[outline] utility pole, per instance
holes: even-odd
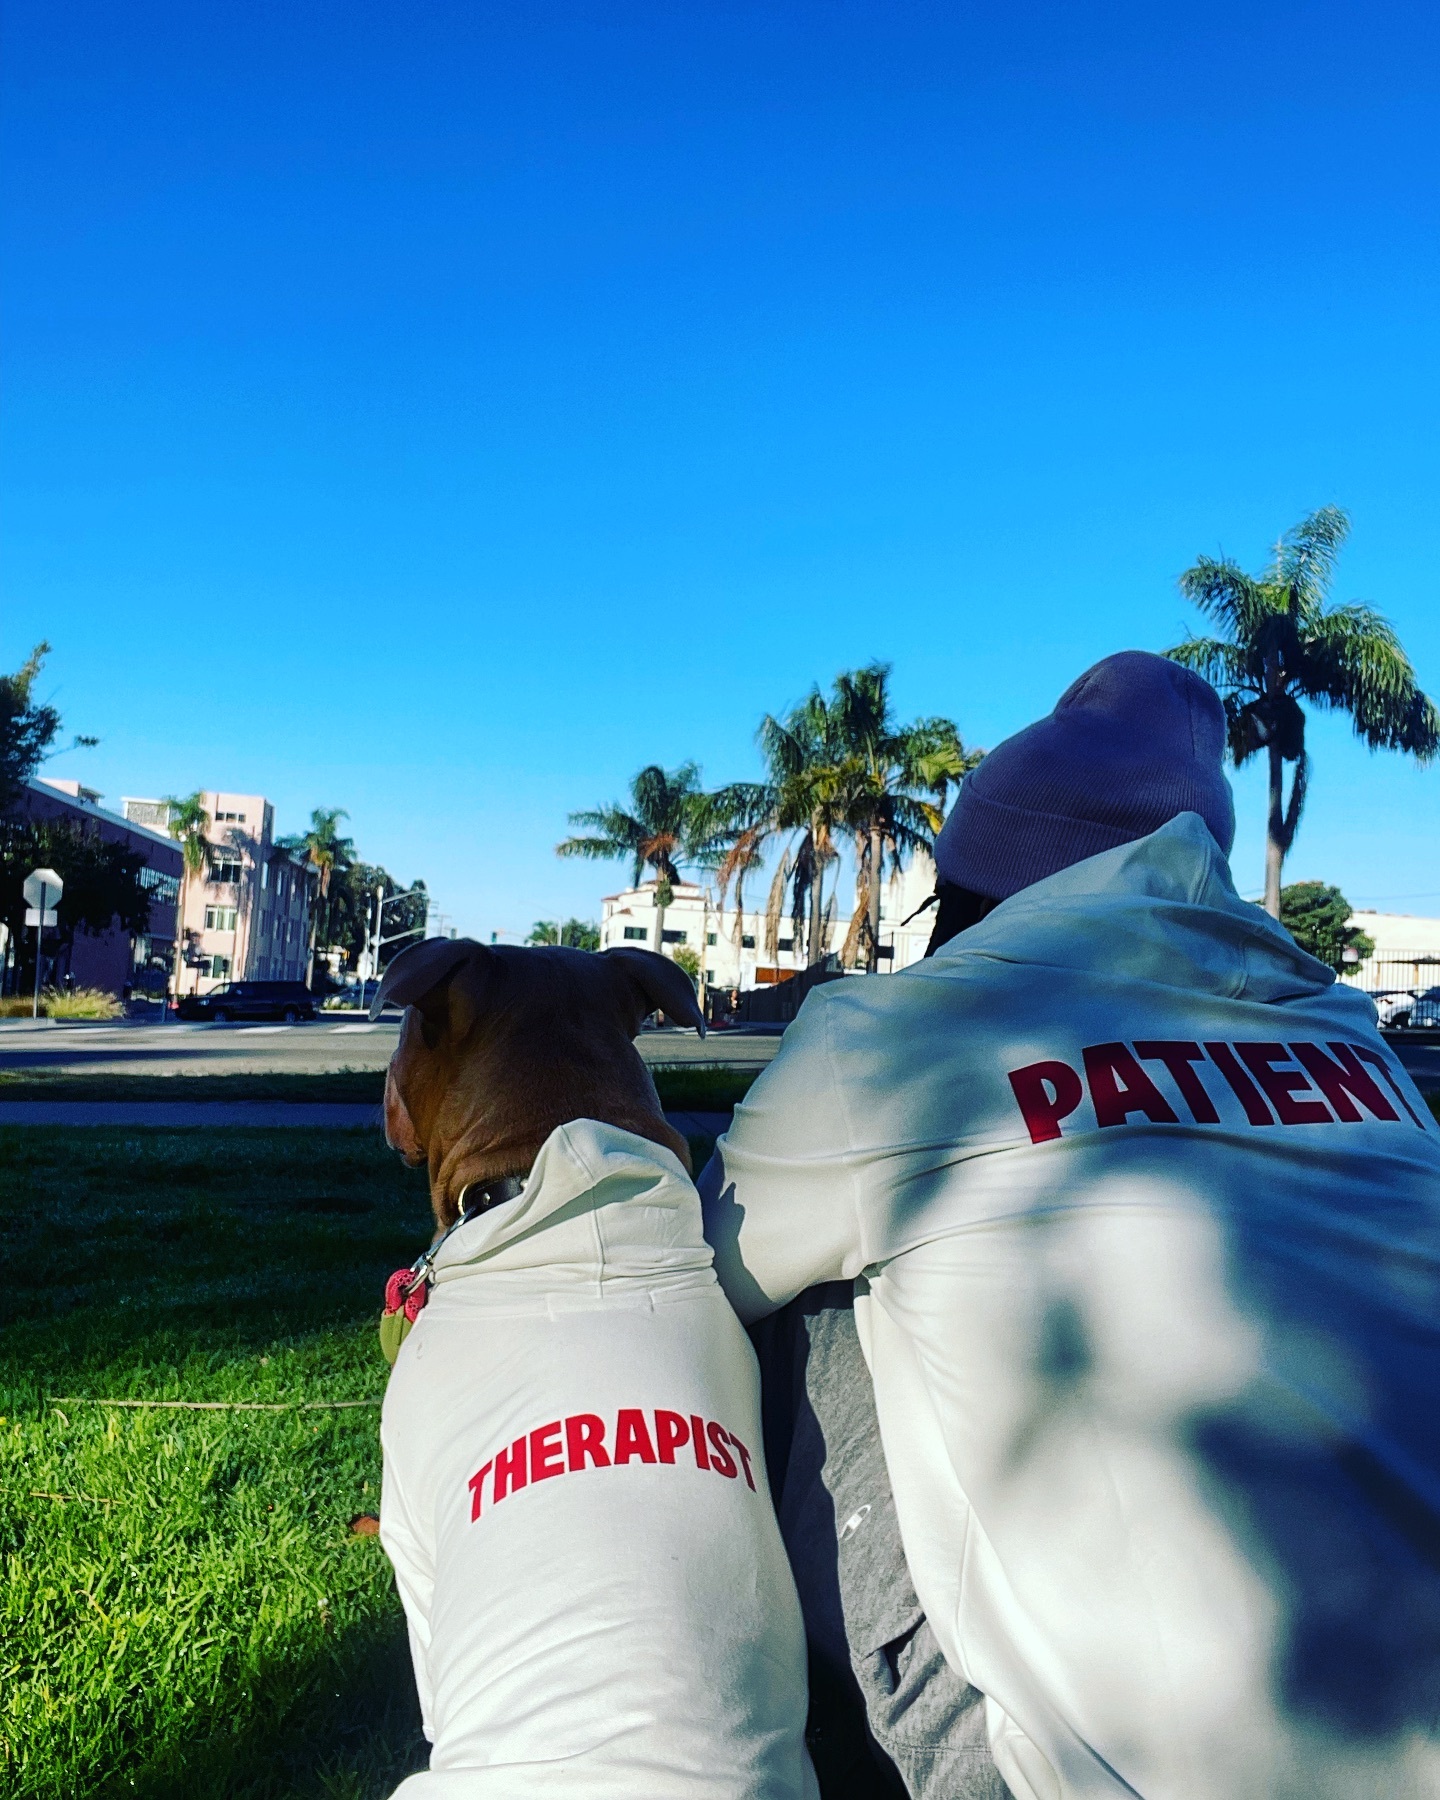
[[[373,973],[378,983],[380,972],[380,954],[385,945],[400,941],[408,937],[423,936],[428,928],[429,904],[427,895],[426,921],[421,926],[408,928],[387,938],[383,934],[383,913],[386,908],[412,898],[426,891],[420,887],[384,898],[382,888],[377,886],[375,893],[375,905],[371,960],[373,964]],[[364,1011],[365,988],[362,983],[361,994],[361,1004]]]

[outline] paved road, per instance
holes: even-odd
[[[106,1024],[0,1021],[0,1070],[132,1075],[314,1074],[347,1070],[381,1070],[386,1066],[398,1038],[399,1018],[393,1014],[374,1024],[326,1018],[298,1025],[118,1022]],[[716,1032],[701,1041],[692,1030],[664,1029],[642,1033],[637,1044],[649,1064],[700,1064],[757,1067],[771,1060],[780,1041],[778,1033]]]
[[[1405,1043],[1396,1038],[1387,1040],[1396,1051],[1421,1093],[1430,1094],[1440,1092],[1440,1043]]]
[[[390,1016],[375,1024],[327,1018],[299,1025],[84,1023],[0,1021],[0,1071],[25,1069],[88,1074],[310,1074],[348,1070],[380,1070],[386,1066],[398,1036],[398,1019]],[[692,1030],[664,1029],[642,1033],[637,1045],[650,1064],[697,1064],[761,1067],[773,1057],[781,1040],[777,1031],[714,1031],[702,1042]],[[1417,1042],[1400,1035],[1388,1040],[1423,1092],[1440,1092],[1440,1041]]]

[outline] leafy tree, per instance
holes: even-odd
[[[673,960],[683,970],[698,991],[702,967],[700,953],[693,947],[687,945],[677,947],[674,952]]]
[[[28,781],[52,749],[62,723],[56,708],[35,702],[33,687],[51,647],[43,641],[34,648],[26,662],[12,675],[0,676],[0,816],[10,813]],[[98,739],[76,736],[71,747],[94,747]]]
[[[1352,909],[1339,888],[1316,880],[1286,885],[1280,892],[1279,919],[1300,947],[1338,973],[1347,966],[1346,951],[1353,953],[1349,961],[1362,960],[1374,953],[1374,941],[1359,928],[1348,925]]]
[[[14,675],[0,677],[0,814],[10,809],[52,745],[62,722],[55,707],[37,705],[33,698],[33,686],[50,646],[42,641]]]
[[[375,894],[386,900],[401,894],[409,896],[384,909],[383,936],[389,941],[381,945],[379,960],[381,968],[425,931],[429,902],[423,880],[402,884],[381,866],[352,859],[333,868],[327,915],[325,947],[342,949],[346,966],[356,968],[361,954],[369,945],[374,921]]]
[[[541,946],[568,946],[590,951],[599,951],[601,935],[597,924],[572,918],[563,922],[542,920],[537,922],[525,940],[527,944]]]
[[[630,861],[633,881],[637,885],[648,866],[656,875],[656,903],[655,951],[663,950],[665,913],[673,899],[673,883],[679,880],[682,863],[695,860],[701,845],[706,815],[697,766],[691,762],[669,771],[652,764],[639,771],[630,784],[630,808],[616,803],[569,814],[570,824],[590,828],[590,835],[568,837],[555,847],[558,856]]]
[[[182,878],[176,914],[175,955],[175,994],[181,994],[187,937],[183,924],[190,883],[203,874],[208,862],[211,819],[205,806],[203,791],[198,790],[183,798],[166,797],[168,833],[180,844],[182,855]]]
[[[1373,748],[1398,749],[1427,762],[1440,750],[1440,710],[1418,687],[1412,667],[1390,622],[1367,606],[1327,604],[1335,563],[1351,528],[1347,513],[1333,506],[1311,514],[1281,539],[1268,572],[1252,577],[1231,561],[1201,558],[1179,578],[1181,591],[1223,631],[1219,636],[1190,638],[1166,654],[1204,675],[1221,691],[1227,715],[1229,748],[1237,768],[1263,749],[1268,761],[1269,797],[1264,905],[1272,916],[1280,917],[1281,871],[1298,826],[1309,782],[1302,701],[1350,714],[1357,735]],[[1284,764],[1294,765],[1288,801],[1284,793]]]
[[[135,935],[148,930],[152,897],[143,880],[146,863],[144,854],[105,839],[95,830],[82,824],[59,820],[25,820],[0,823],[0,916],[18,950],[28,959],[28,939],[24,924],[26,905],[23,895],[23,881],[35,867],[53,867],[65,883],[57,908],[56,936],[50,940],[56,956],[67,961],[79,930],[100,934],[114,927]],[[25,981],[17,959],[17,977]]]

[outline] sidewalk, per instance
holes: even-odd
[[[0,1126],[157,1128],[236,1127],[380,1130],[382,1108],[372,1103],[237,1101],[116,1102],[50,1101],[0,1101]],[[729,1112],[676,1111],[665,1116],[683,1136],[719,1136],[730,1124]]]

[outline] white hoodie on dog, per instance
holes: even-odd
[[[438,1252],[432,1297],[401,1349],[384,1401],[381,1533],[405,1607],[431,1765],[397,1790],[404,1800],[513,1800],[562,1792],[592,1800],[799,1800],[816,1792],[803,1737],[808,1697],[800,1610],[765,1482],[755,1356],[714,1276],[695,1189],[670,1151],[616,1128],[582,1119],[548,1138],[522,1195],[460,1227]]]

